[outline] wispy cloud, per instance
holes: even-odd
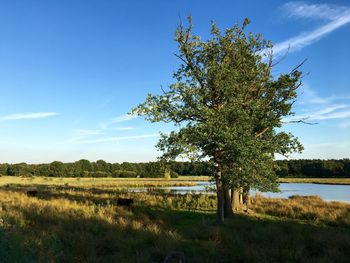
[[[336,105],[341,102],[343,104],[349,105],[350,104],[346,102],[350,100],[350,94],[333,95],[324,97],[321,96],[307,85],[308,84],[304,84],[300,90],[298,104],[303,105],[304,107],[308,105],[309,106]]]
[[[139,116],[134,115],[130,115],[124,114],[126,115],[123,115],[116,117],[112,119],[112,123],[118,123],[128,121],[138,117]]]
[[[105,137],[109,133],[113,131],[127,131],[136,130],[137,128],[130,126],[125,126],[115,127],[115,125],[137,118],[139,116],[125,114],[125,115],[118,116],[111,119],[107,122],[98,124],[98,129],[73,129],[74,136],[68,142],[84,143],[82,144],[91,143],[99,143],[111,141],[117,141],[131,139],[142,138],[146,138],[151,135],[143,135],[123,137],[112,137],[114,136]],[[95,137],[94,139],[88,140],[88,137]],[[103,137],[101,139],[101,136],[105,136]]]
[[[136,130],[138,128],[130,126],[125,126],[127,127],[119,127],[113,128],[113,130],[124,131]]]
[[[335,30],[349,23],[350,23],[350,7],[332,5],[324,4],[309,4],[302,2],[291,2],[284,5],[283,8],[287,13],[289,17],[309,19],[319,19],[326,20],[326,23],[311,31],[302,33],[285,41],[275,44],[273,50],[275,55],[288,51],[294,51],[299,50],[313,43]]]
[[[289,118],[287,118],[283,121],[287,122],[300,120],[315,121],[323,120],[340,119],[345,119],[349,117],[350,117],[350,105],[329,105],[331,106],[326,106],[323,108],[305,113],[301,115],[297,115]]]
[[[119,116],[112,118],[109,122],[101,123],[99,125],[102,129],[106,129],[110,126],[117,123],[120,123],[125,122],[136,118],[139,116],[133,115],[124,114],[124,115]]]
[[[310,120],[321,120],[338,119],[344,119],[350,117],[350,110],[346,110],[348,111],[329,112],[331,113],[318,114],[312,115],[310,116]]]
[[[302,87],[302,92],[300,95],[301,100],[297,107],[302,111],[298,115],[291,117],[286,118],[284,121],[288,122],[293,121],[301,120],[312,121],[312,122],[316,121],[333,120],[337,119],[346,122],[350,117],[350,96],[346,95],[342,95],[323,97],[318,94],[307,85]]]
[[[292,2],[286,3],[283,7],[289,14],[290,17],[301,18],[319,19],[328,20],[334,20],[348,14],[349,10],[349,7],[332,5],[326,4],[308,4],[304,2],[300,1],[295,1],[297,2]]]
[[[80,141],[79,143],[84,144],[92,144],[110,142],[114,142],[128,140],[136,140],[148,138],[159,137],[159,134],[155,133],[151,134],[148,134],[131,136],[127,136],[109,137],[101,138],[97,139]]]
[[[102,134],[102,130],[96,130],[80,129],[74,129],[73,132],[77,135],[81,137],[91,136],[95,135],[99,135]]]
[[[316,116],[314,117],[318,116],[322,116],[326,114],[332,113],[337,110],[347,108],[349,108],[349,106],[345,105],[333,105],[329,106],[325,108],[318,111],[317,112],[317,113],[312,116]]]
[[[39,119],[46,118],[58,115],[58,113],[52,112],[38,112],[34,113],[22,113],[12,114],[0,117],[0,121],[11,121],[20,120]]]
[[[104,134],[102,129],[73,129],[72,132],[73,132],[73,136],[69,139],[62,142],[58,142],[61,144],[68,143],[78,143],[83,140],[85,140],[90,137],[97,137]]]

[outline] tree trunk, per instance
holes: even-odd
[[[239,202],[241,209],[243,205],[243,189],[241,186],[238,191],[239,191]]]
[[[233,213],[231,201],[229,190],[229,188],[224,184],[223,184],[224,200],[224,216],[225,218],[234,216],[233,215]]]
[[[215,177],[217,193],[217,206],[216,221],[218,224],[222,224],[224,221],[224,195],[222,177],[222,171],[220,167],[220,165],[217,169]]]
[[[246,212],[248,212],[250,207],[251,202],[249,190],[249,187],[245,187],[243,193],[243,200],[246,207]]]
[[[236,212],[241,210],[240,197],[240,192],[238,187],[238,189],[236,188],[232,188],[231,191],[231,205],[233,209],[233,211],[235,211]]]

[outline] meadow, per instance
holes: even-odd
[[[305,183],[324,184],[345,185],[349,185],[350,183],[350,178],[279,178],[279,182],[282,183]]]
[[[185,254],[187,262],[348,262],[350,255],[350,204],[338,202],[326,202],[315,196],[307,197],[294,196],[288,199],[276,199],[257,196],[253,197],[251,210],[247,212],[242,211],[226,221],[223,226],[215,225],[216,196],[211,194],[199,195],[178,195],[164,192],[136,193],[127,192],[122,186],[134,185],[135,180],[84,179],[56,178],[52,180],[41,178],[14,178],[0,177],[0,254],[1,262],[163,262],[167,255],[175,251]],[[131,209],[115,205],[118,197],[134,198],[135,202]],[[163,184],[178,183],[180,181],[152,180],[146,179],[151,183]],[[38,189],[38,197],[28,197],[25,192],[29,189]],[[136,184],[142,184],[140,178]]]
[[[26,185],[31,185],[35,186],[42,185],[65,185],[91,187],[139,187],[182,186],[191,186],[196,185],[196,181],[208,180],[208,177],[204,177],[200,176],[191,179],[187,176],[179,178],[166,180],[163,178],[80,178],[58,177],[24,176],[2,176],[0,179],[0,186],[11,184]]]

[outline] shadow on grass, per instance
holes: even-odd
[[[99,219],[95,214],[99,214],[99,209],[89,218],[69,212],[60,214],[36,210],[35,207],[23,207],[15,205],[11,208],[17,211],[20,219],[11,221],[10,226],[3,225],[0,229],[0,257],[3,262],[162,262],[168,253],[175,250],[184,252],[187,262],[348,262],[350,255],[350,229],[338,228],[319,227],[298,223],[255,218],[250,216],[238,215],[230,219],[222,226],[213,225],[215,215],[211,213],[189,211],[171,210],[155,206],[136,206],[132,213],[115,207],[115,218],[111,221]],[[137,227],[131,223],[134,219],[143,225]],[[153,228],[146,227],[153,224],[157,227]],[[48,196],[40,198],[51,200]],[[71,196],[61,196],[69,199]]]
[[[129,192],[127,188],[123,189],[119,188],[111,189],[96,188],[61,185],[46,185],[42,184],[28,185],[15,184],[11,185],[7,185],[0,187],[0,190],[11,192],[16,192],[25,194],[27,190],[34,189],[38,190],[37,198],[44,200],[66,199],[71,201],[75,201],[81,203],[86,203],[104,206],[105,205],[116,205],[116,200],[120,197],[129,197],[134,198],[139,207],[147,204],[140,198],[140,194],[145,195],[151,194],[153,196],[158,198],[158,201],[162,204],[156,204],[152,206],[163,208],[166,206],[171,206],[177,208],[188,208],[186,209],[207,212],[212,212],[214,208],[213,208],[216,202],[216,197],[212,196],[206,195],[204,201],[210,201],[212,207],[204,207],[199,204],[201,195],[192,195],[190,200],[186,200],[186,195],[171,193],[166,193],[162,190],[158,191],[152,188],[151,187],[149,192]],[[170,204],[167,204],[168,197],[173,197],[175,202]]]
[[[121,210],[117,212],[113,224],[94,215],[90,217],[81,216],[79,212],[54,214],[46,209],[39,210],[34,207],[25,208],[21,207],[11,208],[16,210],[17,218],[9,218],[0,229],[0,254],[1,262],[161,262],[169,252],[178,247],[178,241],[159,226],[144,222],[148,225],[142,228],[142,222],[133,220],[130,215]]]

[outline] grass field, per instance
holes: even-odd
[[[91,181],[81,179],[78,185],[72,185],[72,181],[65,178],[62,184],[52,181],[34,183],[26,182],[11,184],[5,184],[2,177],[0,191],[0,262],[163,262],[166,256],[173,251],[183,252],[188,262],[348,262],[350,255],[350,204],[335,202],[325,202],[317,197],[295,197],[288,199],[275,199],[256,196],[249,214],[243,212],[230,219],[222,226],[214,225],[216,202],[215,195],[177,195],[162,193],[130,193],[114,187],[106,186],[106,181],[91,186]],[[115,206],[117,197],[134,197],[135,203],[131,209]],[[38,197],[27,197],[25,191],[34,188],[39,189]]]
[[[35,177],[37,176],[29,177],[5,176],[1,176],[0,179],[0,186],[5,185],[11,184],[26,185],[68,185],[73,186],[96,187],[138,187],[144,187],[177,186],[191,186],[196,185],[196,181],[201,181],[199,180],[191,180],[187,177],[166,180],[162,178],[72,178],[50,177]]]
[[[349,185],[350,183],[350,178],[279,178],[279,182],[282,183],[305,183],[324,184],[332,184],[345,185]]]
[[[350,178],[280,178],[277,180],[281,183],[303,183],[324,184],[330,184],[345,185],[349,185],[350,183]],[[208,181],[210,178],[207,176],[181,176],[177,179],[179,180],[186,181]]]
[[[0,186],[6,184],[40,184],[61,185],[65,184],[74,185],[88,185],[92,186],[94,185],[119,186],[137,187],[168,186],[188,186],[195,185],[199,181],[209,181],[211,177],[205,176],[181,176],[167,180],[163,178],[70,178],[48,177],[35,177],[1,176],[0,182]],[[350,178],[279,178],[279,183],[303,183],[326,184],[335,184],[346,185],[350,184]]]

